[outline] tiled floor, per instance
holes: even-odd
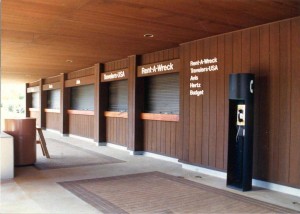
[[[47,138],[47,148],[51,153],[50,160],[39,154],[38,153],[37,160],[35,166],[37,169],[44,170],[55,169],[75,167],[108,164],[116,163],[120,163],[124,161],[108,156],[86,149],[66,143],[57,139]],[[37,151],[40,152],[40,150]]]
[[[58,184],[60,182],[108,177],[156,171],[165,173],[170,175],[183,177],[189,180],[223,189],[263,201],[300,211],[300,197],[296,197],[268,190],[257,188],[250,192],[241,192],[231,189],[227,189],[225,185],[225,180],[194,172],[182,169],[180,164],[160,160],[142,156],[131,156],[128,152],[107,147],[97,147],[92,143],[72,138],[65,137],[61,137],[57,134],[49,132],[44,132],[46,138],[54,138],[71,144],[77,146],[124,161],[125,162],[99,165],[93,165],[43,170],[39,170],[32,166],[15,168],[15,178],[10,181],[1,182],[1,194],[0,213],[100,213],[98,210]],[[39,155],[41,155],[40,148],[37,148]],[[49,151],[51,156],[51,149]]]
[[[101,178],[62,182],[61,185],[100,211],[106,213],[200,213],[268,213],[272,212],[279,213],[289,213],[294,211],[277,206],[224,190],[219,189],[198,183],[179,177],[159,172],[149,172],[147,173],[142,173]]]

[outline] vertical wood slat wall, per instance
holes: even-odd
[[[68,111],[68,124],[69,134],[76,135],[82,137],[93,139],[94,139],[95,135],[94,130],[95,122],[95,118],[94,120],[95,115],[85,115],[84,113],[80,114],[76,114],[70,113]],[[96,67],[97,65],[94,66],[69,73],[67,75],[67,80],[75,80],[88,77],[91,81],[91,79],[95,79],[96,75],[95,76]],[[68,109],[71,108],[70,101],[70,97],[68,97],[68,105]],[[74,87],[81,86],[82,84],[81,82],[78,86],[77,82],[76,85],[71,86]],[[70,95],[70,87],[68,92]],[[95,110],[94,108],[94,114],[95,112],[96,108]],[[95,84],[94,82],[91,84]]]
[[[94,116],[92,115],[71,114],[70,114],[69,115],[69,134],[75,135],[87,138],[93,139],[94,137]]]
[[[177,146],[181,143],[180,136],[177,134],[180,133],[179,126],[179,122],[156,121],[152,120],[143,120],[143,131],[144,135],[143,139],[144,145],[144,150],[147,151],[171,157],[180,158],[181,160],[181,151],[180,146]],[[140,65],[144,65],[149,64],[171,60],[179,58],[179,48],[173,48],[165,50],[146,54],[142,55]]]
[[[128,149],[132,151],[133,153],[145,150],[144,149],[143,138],[144,135],[143,130],[143,122],[141,118],[141,114],[143,110],[144,100],[144,82],[142,78],[137,78],[137,65],[141,64],[141,56],[133,55],[128,57],[129,61],[128,62],[129,73],[128,78],[128,131]]]
[[[45,112],[45,128],[58,131],[61,131],[61,119],[60,114],[62,113],[54,112]],[[52,77],[50,77],[43,79],[43,85],[49,84],[60,83],[62,74]],[[45,109],[47,108],[48,96],[48,94],[46,90],[44,93],[45,105]],[[61,100],[57,100],[57,102],[61,102]],[[61,87],[59,87],[59,90],[61,90]],[[40,110],[43,111],[44,111],[44,109]],[[42,88],[43,90],[43,87]]]
[[[106,127],[107,131],[106,136],[106,141],[109,143],[111,143],[126,147],[128,147],[128,119],[126,118],[111,117],[107,117],[106,120]]]
[[[42,79],[39,80],[31,83],[27,83],[26,86],[26,109],[25,111],[26,117],[36,118],[36,125],[37,127],[41,127],[42,125],[41,117],[42,119],[41,107],[44,105],[41,100],[42,100],[41,90]],[[33,96],[34,96],[32,92],[27,92],[28,87],[29,88],[35,88],[34,93],[38,93],[37,97],[36,98],[38,97],[37,107],[33,106],[33,103],[32,103],[34,99]]]
[[[300,170],[299,166],[300,136],[299,132],[300,122],[300,71],[300,17],[291,19],[199,40],[182,44],[177,48],[146,54],[139,57],[133,56],[128,57],[127,65],[123,60],[111,62],[104,65],[106,72],[128,66],[130,72],[135,73],[136,66],[139,65],[179,58],[181,66],[180,75],[180,115],[179,122],[151,121],[146,119],[141,123],[138,117],[142,109],[140,105],[141,97],[136,100],[135,87],[142,83],[136,83],[137,79],[132,75],[128,81],[129,87],[128,119],[118,118],[107,118],[106,124],[107,128],[107,141],[111,141],[117,144],[126,146],[130,149],[135,149],[136,139],[142,138],[143,146],[138,145],[136,149],[140,149],[177,158],[181,161],[222,171],[226,171],[227,163],[228,115],[228,85],[230,73],[245,72],[255,73],[255,110],[254,157],[254,178],[276,183],[300,188]],[[202,97],[189,96],[190,70],[190,60],[218,57],[218,71],[198,74],[199,78],[205,93]],[[69,118],[73,121],[89,121],[90,126],[89,130],[93,130],[92,121],[87,118]],[[125,134],[118,137],[115,128],[121,128]],[[93,133],[85,133],[81,134],[92,138]],[[74,132],[75,127],[70,127],[70,133]],[[76,77],[80,76],[77,72]],[[138,131],[143,134],[139,135]],[[89,71],[85,71],[90,75]]]
[[[144,147],[145,151],[151,152],[171,157],[178,158],[179,158],[180,153],[178,153],[178,148],[176,145],[180,144],[180,139],[179,132],[180,134],[179,126],[179,122],[160,121],[150,120],[144,120]]]
[[[128,147],[128,120],[127,118],[113,117],[107,117],[106,120],[106,142],[111,143],[126,147]],[[106,72],[119,70],[128,68],[128,58],[124,59],[118,60],[111,62],[105,63],[104,66],[104,71]],[[110,83],[105,83],[108,84]]]
[[[181,54],[184,74],[181,80],[183,85],[182,115],[184,148],[183,161],[198,165],[221,170],[226,170],[227,161],[228,105],[228,77],[230,73],[250,72],[255,74],[255,113],[254,118],[255,122],[254,143],[254,178],[281,184],[300,187],[300,170],[299,165],[300,137],[299,133],[300,121],[299,105],[300,105],[299,65],[300,57],[300,17],[231,33],[195,41],[181,45]],[[218,63],[219,70],[215,72],[202,73],[198,75],[205,93],[202,97],[189,96],[190,70],[190,60],[218,57]]]
[[[61,125],[60,118],[60,113],[48,112],[46,112],[46,128],[49,129],[58,131],[62,130],[61,129],[60,123]]]

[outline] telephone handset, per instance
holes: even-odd
[[[243,104],[239,104],[241,105],[237,105],[237,120],[236,124],[239,126],[245,126],[245,105]]]

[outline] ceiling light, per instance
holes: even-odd
[[[66,61],[67,63],[71,63],[74,62],[70,59],[67,59]]]
[[[149,33],[144,34],[144,37],[150,37],[148,38],[154,37],[154,35]]]

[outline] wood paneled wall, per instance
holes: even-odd
[[[144,83],[143,79],[137,77],[137,67],[141,62],[141,57],[136,55],[131,55],[133,56],[129,56],[129,62],[128,69],[129,67],[128,84],[128,107],[129,105],[128,112],[128,146],[129,150],[134,152],[139,151],[144,151],[143,136],[143,122],[141,119],[141,114],[143,110],[144,100]]]
[[[144,145],[145,151],[147,151],[171,157],[180,158],[181,156],[181,149],[180,145],[179,147],[177,146],[181,144],[179,124],[180,123],[176,122],[156,121],[150,120],[144,120]]]
[[[67,99],[73,99],[68,101],[64,99],[65,104],[64,108],[72,109],[76,109],[78,108],[82,110],[82,108],[94,111],[94,107],[96,106],[93,102],[95,101],[94,96],[94,90],[95,86],[90,84],[94,84],[96,76],[95,75],[96,69],[95,71],[95,66],[90,67],[68,73],[65,78],[65,87],[64,92],[68,95],[63,97]],[[95,115],[73,114],[66,114],[65,109],[64,109],[65,119],[68,119],[68,133],[70,134],[93,139],[95,138],[94,128],[95,128]],[[72,90],[77,91],[84,88],[85,89],[91,87],[93,88],[88,91],[88,101],[93,104],[86,107],[87,106],[77,106],[77,108],[73,105],[72,101],[77,100],[75,99],[82,98],[77,94],[74,95],[77,97],[72,97]],[[75,81],[75,79],[80,79],[81,83],[79,88]],[[71,89],[67,89],[66,87],[72,87]],[[78,105],[81,105],[80,100]],[[96,118],[98,114],[96,111]]]
[[[34,82],[28,83],[28,87],[30,87],[39,86],[40,82],[40,80]]]
[[[147,151],[181,159],[182,157],[182,151],[181,147],[182,142],[180,140],[180,124],[177,122],[153,121],[149,120],[143,120],[144,143],[144,147],[145,151]],[[149,64],[159,62],[171,60],[179,58],[179,48],[174,48],[156,52],[145,54],[141,56],[141,65]],[[179,75],[180,75],[180,70]]]
[[[106,117],[106,142],[107,142],[119,145],[126,147],[128,147],[128,119],[126,118],[110,117]],[[125,57],[125,59],[118,60],[110,62],[105,63],[104,66],[104,72],[106,72],[118,70],[128,68],[129,63],[129,59]],[[107,95],[106,93],[107,98],[109,97],[108,92],[109,94],[109,90],[108,84],[111,84],[109,83],[100,83],[105,86],[106,86],[107,92],[106,90]],[[106,112],[108,109],[108,99],[106,108],[107,107]]]
[[[97,72],[106,72],[125,68],[129,68],[128,89],[128,119],[112,118],[100,119],[103,123],[100,128],[106,125],[107,129],[101,138],[113,143],[126,146],[133,151],[148,151],[177,158],[184,162],[218,170],[226,171],[227,165],[228,117],[228,79],[230,73],[250,72],[256,75],[255,83],[254,148],[254,178],[276,183],[300,188],[300,152],[300,110],[300,17],[278,22],[181,44],[179,47],[138,56],[129,56],[128,58],[98,65]],[[144,102],[144,80],[136,76],[137,66],[170,60],[180,58],[181,69],[179,73],[180,85],[180,107],[179,122],[141,120]],[[101,92],[98,97],[102,107],[96,119],[92,116],[84,115],[69,115],[69,122],[65,126],[69,125],[69,133],[89,138],[94,138],[94,125],[106,109],[107,103],[107,85],[101,83],[98,88]],[[218,58],[218,71],[198,73],[199,81],[204,92],[204,96],[190,96],[190,61],[194,61],[214,57]],[[95,74],[95,69],[92,67],[67,74],[62,80],[72,79]],[[69,93],[67,89],[62,99],[67,100]],[[36,112],[30,112],[30,116],[39,118]],[[70,104],[66,104],[61,110],[65,111]],[[31,83],[27,85],[36,87],[37,83]],[[30,97],[25,98],[30,101]]]
[[[300,158],[299,154],[300,148],[300,136],[299,132],[300,122],[300,73],[300,38],[300,17],[283,21],[196,41],[181,45],[180,51],[184,74],[181,79],[183,97],[181,107],[183,141],[183,161],[211,168],[226,170],[227,160],[228,106],[228,77],[230,73],[249,72],[256,74],[255,85],[255,113],[254,118],[255,122],[254,143],[254,178],[258,179],[296,187],[300,188]],[[218,57],[218,71],[213,72],[199,73],[199,80],[205,93],[203,96],[190,96],[190,60]]]
[[[46,128],[49,129],[60,131],[61,130],[60,125],[61,124],[60,119],[60,113],[48,112],[46,112]]]
[[[79,70],[71,72],[67,74],[67,78],[68,80],[78,78],[87,76],[94,75],[94,66],[91,67],[87,68],[86,68]]]
[[[152,64],[153,63],[159,62],[166,61],[174,59],[178,59],[179,57],[179,48],[177,47],[173,48],[160,51],[144,54],[141,56],[141,60],[140,65]]]
[[[110,117],[106,117],[106,128],[107,134],[106,132],[107,142],[110,143],[111,143],[119,145],[126,147],[128,146],[128,120],[125,118]]]
[[[113,71],[117,70],[122,69],[128,68],[128,64],[129,62],[128,58],[126,58],[124,59],[118,60],[110,62],[105,63],[104,66],[104,72]]]
[[[60,78],[62,78],[60,76],[62,75],[58,75],[58,76],[49,77],[44,79],[44,84],[49,84],[53,83],[60,82]]]
[[[80,136],[82,137],[94,139],[94,116],[88,115],[70,114],[69,115],[69,134]]]

